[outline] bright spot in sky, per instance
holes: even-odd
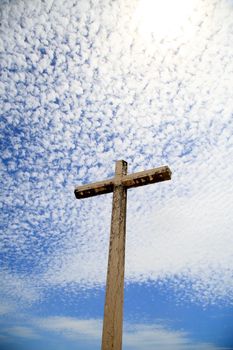
[[[190,33],[191,28],[191,24],[189,21],[191,15],[194,8],[194,0],[139,0],[136,10],[135,15],[136,22],[138,23],[140,33],[144,35],[148,35],[150,33],[160,36],[164,37],[165,36],[172,38],[180,35],[185,36]]]

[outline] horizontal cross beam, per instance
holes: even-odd
[[[77,199],[80,199],[108,193],[113,192],[114,186],[122,185],[126,188],[132,188],[164,181],[171,179],[171,171],[168,166],[164,166],[156,168],[123,176],[121,179],[117,178],[113,178],[103,181],[96,182],[94,183],[76,187],[74,192]]]

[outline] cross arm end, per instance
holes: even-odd
[[[161,167],[152,169],[145,171],[140,172],[125,176],[122,182],[124,186],[128,188],[137,187],[154,183],[170,180],[172,172],[168,166],[163,166]]]
[[[102,181],[91,184],[84,185],[80,186],[77,186],[74,191],[75,197],[78,199],[86,198],[91,197],[98,195],[109,193],[113,191],[113,188],[114,184],[113,179],[109,179],[111,180]]]

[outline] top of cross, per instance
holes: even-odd
[[[128,188],[137,187],[154,183],[170,180],[172,173],[168,166],[163,166],[156,168],[127,175],[127,162],[123,160],[116,161],[115,172],[115,177],[110,179],[80,186],[75,188],[75,194],[76,198],[80,199],[108,193],[112,192],[115,186],[121,185],[128,189]]]

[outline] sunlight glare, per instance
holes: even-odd
[[[144,34],[152,33],[159,36],[165,36],[172,37],[177,36],[190,30],[190,26],[189,19],[191,14],[194,7],[194,0],[139,0],[137,8],[135,13],[135,17],[139,27],[139,31]]]

